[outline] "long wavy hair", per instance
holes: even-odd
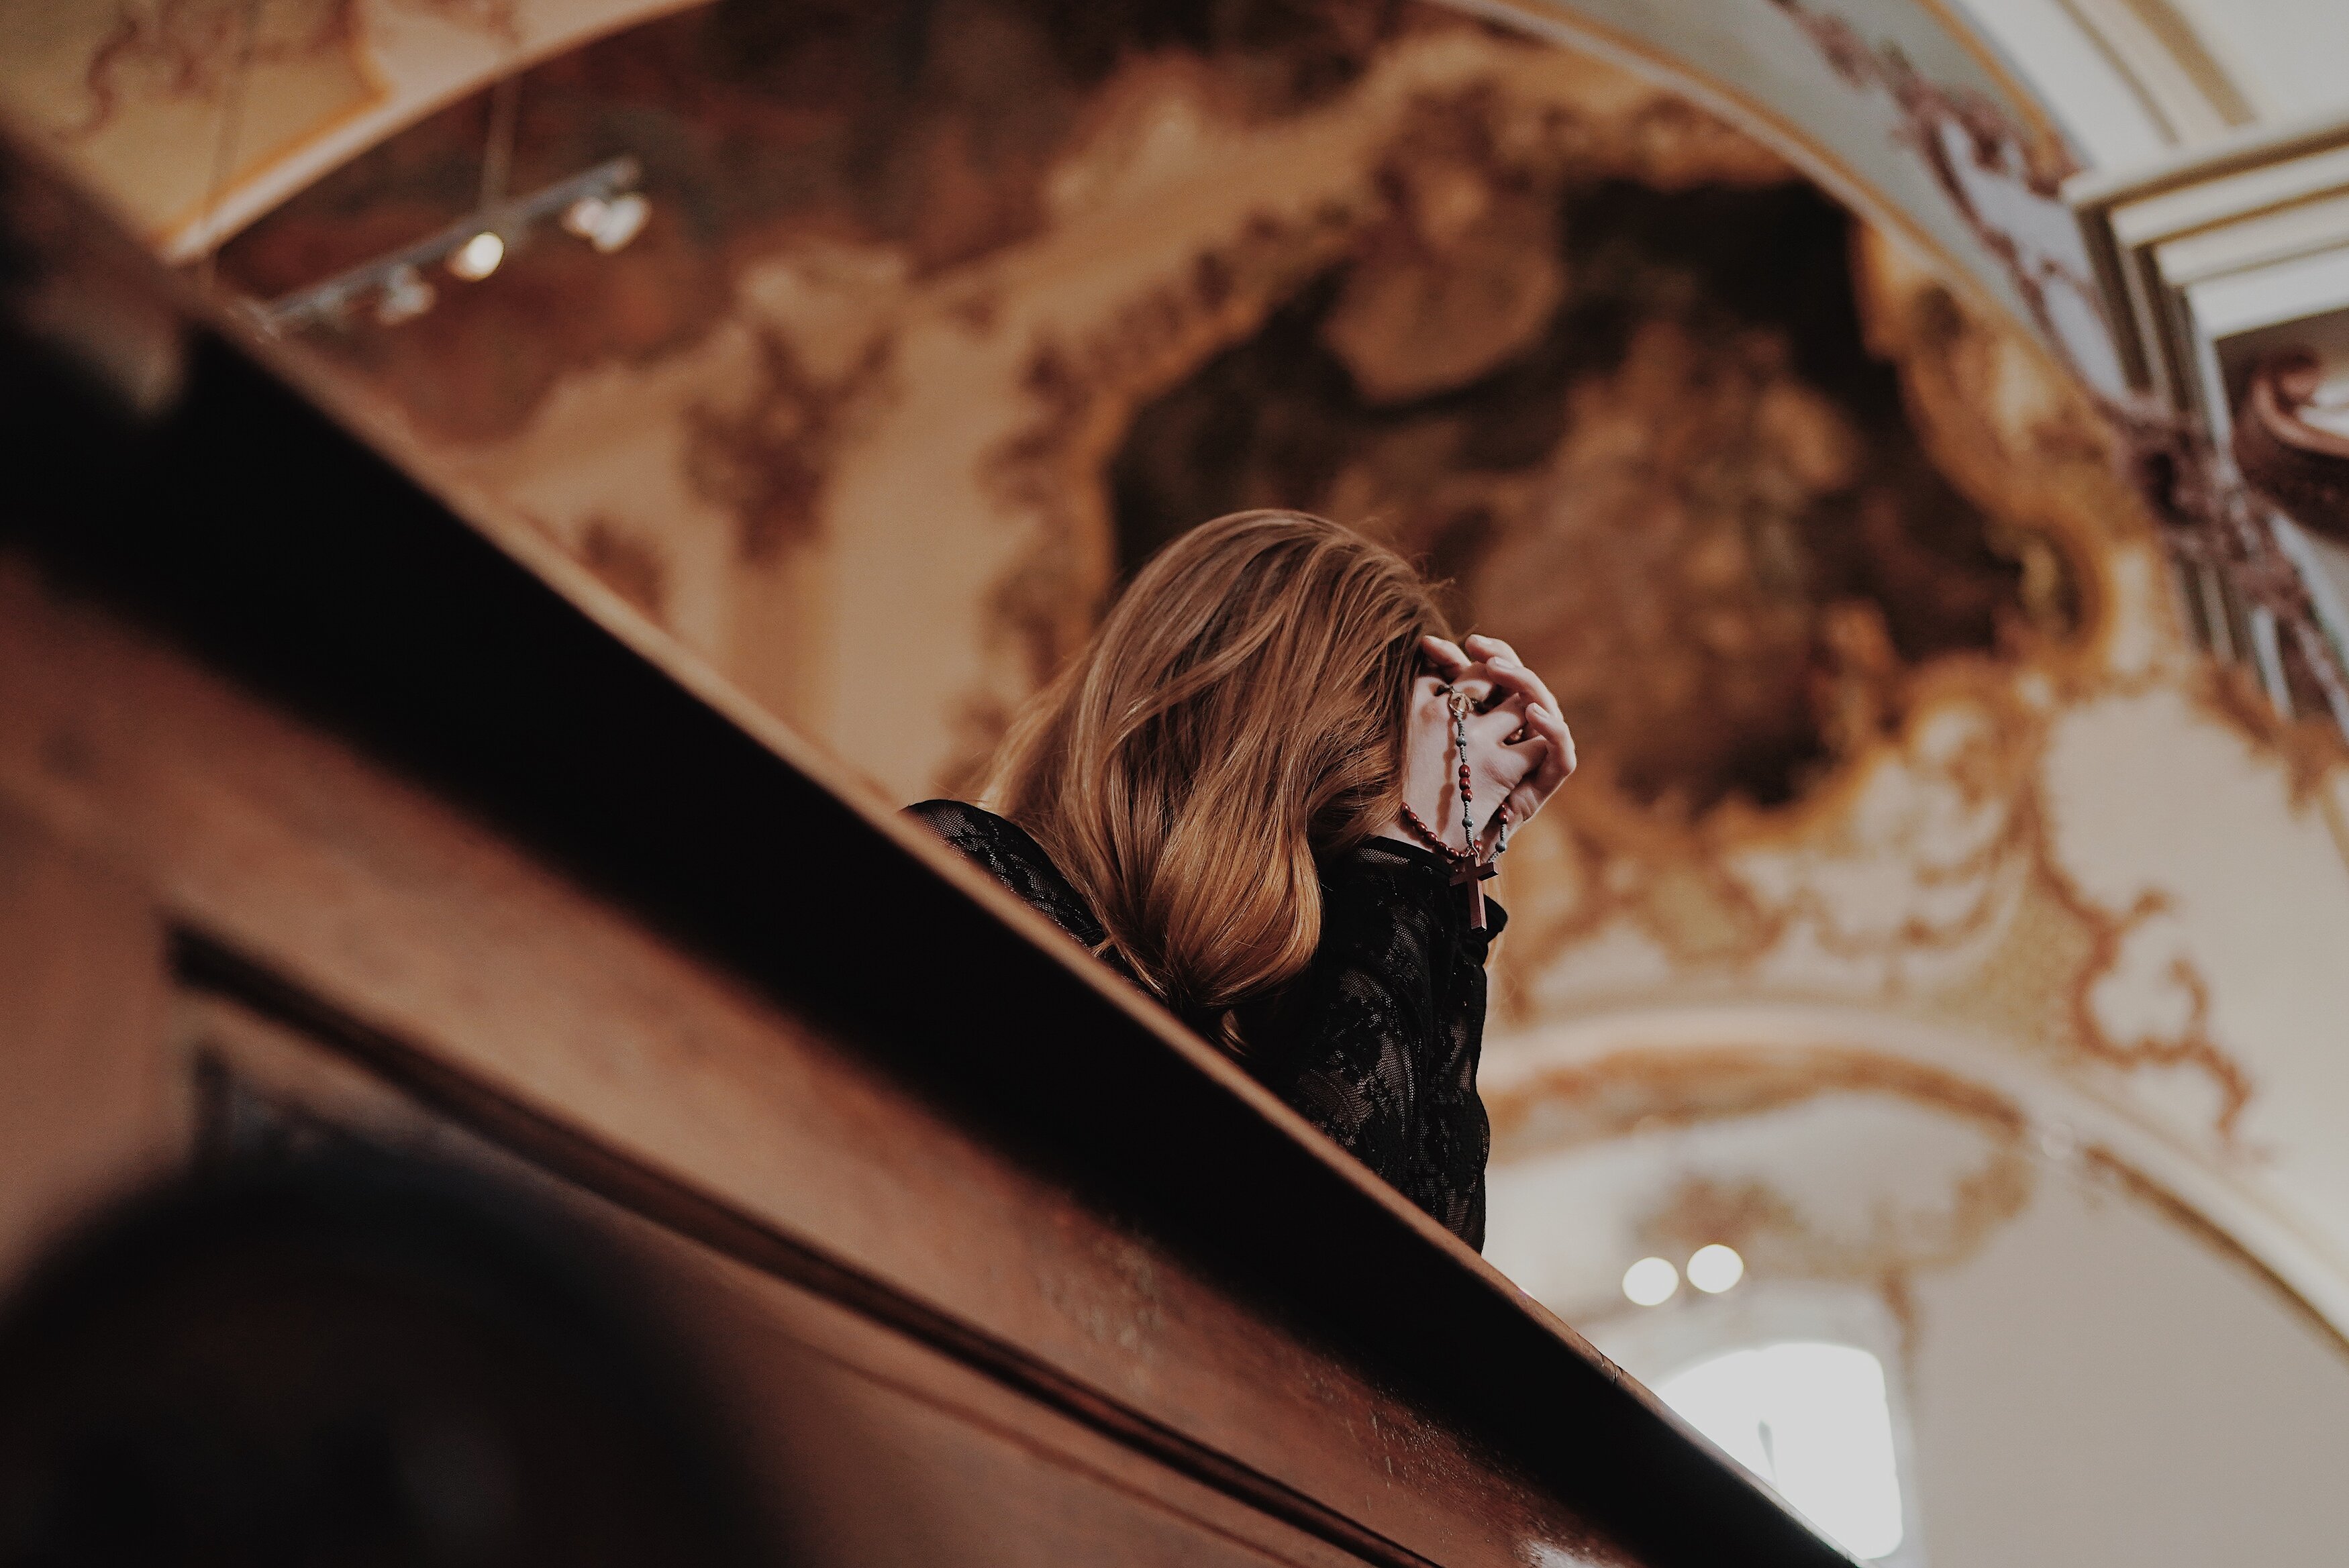
[[[1237,1050],[1245,1047],[1236,1007],[1271,994],[1309,965],[1319,938],[1322,912],[1314,856],[1359,844],[1395,818],[1401,802],[1404,738],[1422,634],[1448,631],[1425,581],[1399,555],[1332,521],[1294,511],[1254,511],[1224,516],[1176,538],[1146,565],[1120,597],[1085,650],[1025,708],[999,750],[985,794],[989,804],[1032,834],[1099,915],[1112,948],[1146,988]]]

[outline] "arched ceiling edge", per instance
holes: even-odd
[[[2018,1119],[2017,1130],[2053,1157],[2116,1181],[2237,1263],[2349,1356],[2349,1245],[2315,1221],[2323,1195],[2298,1191],[2257,1150],[2217,1150],[2131,1102],[2126,1088],[2109,1093],[1972,1037],[1909,1018],[1845,1007],[1742,1005],[1627,1010],[1596,1015],[1520,1036],[1489,1056],[1479,1084],[1495,1118],[1496,1163],[1537,1150],[1513,1150],[1511,1126],[1537,1120],[1542,1101],[1595,1069],[1650,1057],[1662,1063],[1677,1053],[1749,1052],[1797,1078],[1809,1071],[1821,1092],[1868,1088],[1851,1070],[1854,1060],[1883,1064],[1888,1092],[1908,1093],[1928,1079],[1951,1092],[1946,1109],[1969,1118]]]
[[[2089,257],[2060,186],[2080,165],[2052,114],[1990,43],[1940,0],[1889,0],[1837,6],[1820,0],[1680,0],[1658,5],[1630,0],[1443,0],[1473,15],[1552,38],[1668,85],[1771,146],[1849,207],[1904,240],[1967,292],[2021,323],[2098,394],[2115,397],[2125,390]]]

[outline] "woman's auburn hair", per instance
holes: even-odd
[[[1285,511],[1251,511],[1221,517],[1181,535],[1151,560],[1118,600],[1083,652],[1028,705],[999,748],[986,793],[988,803],[1033,836],[1097,913],[1112,949],[1141,982],[1179,1013],[1209,1021],[1229,1049],[1242,1045],[1235,1007],[1268,995],[1309,965],[1319,939],[1322,910],[1314,857],[1351,848],[1392,823],[1400,810],[1406,725],[1423,634],[1447,631],[1426,581],[1397,553],[1321,517]]]

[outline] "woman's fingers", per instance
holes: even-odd
[[[1498,639],[1477,635],[1467,639],[1467,649],[1491,671],[1495,679],[1514,690],[1523,691],[1535,701],[1557,711],[1558,706],[1553,694],[1537,675],[1519,658],[1511,645]]]
[[[1430,634],[1420,638],[1420,651],[1435,671],[1434,679],[1465,696],[1480,710],[1491,702],[1495,687],[1490,672],[1479,662],[1469,657],[1457,645]]]
[[[1557,699],[1538,675],[1518,658],[1511,645],[1498,639],[1474,634],[1466,640],[1467,648],[1498,684],[1513,691],[1522,692],[1533,701],[1557,713],[1560,711]]]
[[[1527,727],[1543,744],[1545,753],[1512,792],[1510,802],[1514,817],[1521,822],[1535,815],[1572,773],[1578,762],[1572,735],[1562,720],[1547,709],[1536,707],[1527,710]]]
[[[1427,634],[1420,639],[1421,651],[1448,681],[1465,673],[1475,662],[1460,646],[1446,639]]]
[[[1424,793],[1420,813],[1437,808],[1431,820],[1457,816],[1443,809],[1457,786],[1455,770],[1462,758],[1452,749],[1458,725],[1463,725],[1483,836],[1488,852],[1501,831],[1501,812],[1487,800],[1505,805],[1510,823],[1523,823],[1539,810],[1574,770],[1577,759],[1571,734],[1551,690],[1503,640],[1475,634],[1460,645],[1430,634],[1418,645],[1430,670],[1414,698],[1414,731],[1427,739],[1412,743],[1408,788],[1415,798]],[[1475,711],[1455,720],[1443,688],[1475,704]],[[1417,728],[1429,723],[1440,735]]]
[[[1514,659],[1516,655],[1513,647],[1503,640],[1481,634],[1472,634],[1464,639],[1464,645],[1479,658],[1488,658],[1496,654]]]
[[[1538,810],[1573,772],[1578,761],[1573,738],[1554,695],[1537,675],[1516,656],[1514,647],[1500,639],[1476,635],[1466,639],[1465,648],[1491,676],[1497,686],[1524,700],[1525,727],[1528,736],[1545,741],[1544,754],[1511,795],[1512,812],[1521,821]]]
[[[1521,771],[1518,787],[1512,790],[1513,814],[1528,816],[1571,774],[1577,762],[1572,738],[1554,694],[1505,640],[1478,634],[1466,637],[1464,646],[1433,635],[1422,638],[1422,650],[1449,685],[1478,705],[1481,711],[1472,717],[1474,741],[1506,748],[1514,755],[1503,773]]]
[[[1486,852],[1494,848],[1503,829],[1504,818],[1510,827],[1523,824],[1547,796],[1535,782],[1549,766],[1554,747],[1539,735],[1530,735],[1505,748],[1506,770],[1496,782],[1500,785],[1495,804],[1486,804],[1487,798],[1480,794],[1476,810]]]
[[[1528,718],[1526,698],[1512,694],[1488,711],[1467,719],[1467,740],[1479,820],[1490,821],[1489,814],[1498,803],[1514,800],[1523,785],[1546,764],[1550,744],[1534,729]]]
[[[1493,686],[1490,672],[1454,644],[1444,638],[1430,634],[1421,637],[1420,650],[1433,667],[1440,680],[1457,688],[1481,707],[1488,700]]]
[[[1552,765],[1556,772],[1552,787],[1564,782],[1575,770],[1578,764],[1577,748],[1569,727],[1556,709],[1537,705],[1528,712],[1528,726],[1549,742],[1552,748]]]
[[[1499,699],[1481,712],[1471,716],[1469,721],[1472,741],[1492,747],[1511,747],[1517,738],[1528,731],[1527,713],[1528,700],[1523,694],[1509,692],[1496,686],[1490,695]]]

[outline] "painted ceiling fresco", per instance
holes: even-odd
[[[1897,368],[1868,352],[1855,304],[1851,220],[1809,186],[1772,167],[1685,190],[1578,175],[1575,156],[1497,161],[1493,131],[1470,105],[1383,170],[1401,198],[1350,256],[1284,301],[1254,336],[1219,355],[1140,412],[1112,471],[1123,565],[1190,520],[1280,498],[1371,523],[1450,581],[1460,622],[1496,631],[1554,677],[1597,769],[1637,801],[1695,814],[1733,794],[1763,807],[1788,803],[1880,730],[1909,670],[1961,650],[1993,655],[2038,634],[2062,638],[2073,622],[2071,583],[2061,552],[2037,542],[2028,600],[2018,531],[1997,528],[1929,462],[1903,409]]]
[[[1729,798],[1784,806],[1884,728],[1914,667],[1964,650],[1989,655],[2070,631],[2079,606],[2064,552],[2013,519],[1985,515],[1929,460],[1903,407],[1898,366],[1863,342],[1849,218],[1764,150],[1669,98],[1613,106],[1473,76],[1413,94],[1381,119],[1309,220],[1247,232],[1240,251],[1195,250],[1185,335],[1101,376],[1042,345],[1026,377],[1083,436],[1044,430],[995,463],[994,488],[1106,491],[1061,503],[1095,570],[1005,586],[998,620],[1029,644],[1031,681],[1065,652],[1112,579],[1181,526],[1241,504],[1303,504],[1375,526],[1451,580],[1459,617],[1502,632],[1555,674],[1598,771],[1638,803],[1690,816]],[[1072,8],[1040,3],[718,8],[643,26],[527,74],[512,183],[523,188],[626,150],[647,162],[658,215],[647,236],[617,256],[543,242],[419,320],[386,329],[357,318],[320,345],[437,439],[473,449],[520,437],[566,378],[686,353],[739,313],[743,273],[782,256],[850,253],[914,289],[1038,240],[1121,115],[1164,139],[1174,106],[1259,134],[1359,98],[1376,62],[1475,48],[1528,76],[1553,53],[1430,10],[1391,4]],[[747,406],[682,410],[684,482],[731,518],[733,554],[754,572],[820,534],[831,456],[894,367],[895,335],[875,332],[848,364],[819,375],[797,333],[757,331]],[[488,108],[480,99],[439,116],[343,169],[231,247],[224,266],[254,295],[279,294],[461,215],[478,191]],[[574,537],[615,584],[657,613],[673,567],[622,518],[594,518]],[[968,769],[1007,704],[981,698],[957,762]]]
[[[1040,0],[711,7],[638,26],[532,68],[520,80],[515,189],[626,150],[644,160],[655,217],[642,239],[608,257],[555,234],[396,327],[358,315],[305,337],[328,366],[407,425],[435,460],[564,541],[623,594],[903,799],[966,784],[1015,706],[1081,640],[1126,569],[1175,530],[1237,504],[1307,505],[1381,531],[1444,575],[1459,622],[1508,636],[1550,675],[1583,741],[1586,773],[1513,854],[1498,1022],[1531,1042],[1610,1009],[1757,996],[1859,1006],[1975,1035],[2085,1084],[2137,1083],[2214,1160],[2246,1142],[2261,1002],[2213,973],[2173,882],[2076,860],[2058,766],[2085,781],[2174,720],[2206,751],[2245,758],[2292,827],[2339,866],[2329,762],[2179,640],[2152,545],[2089,406],[2021,334],[1728,125],[1617,69],[1434,7],[1370,0],[1069,7]],[[489,110],[479,97],[427,119],[334,172],[231,244],[221,275],[256,298],[275,296],[460,217],[478,191]]]
[[[2278,1561],[2348,1529],[2302,1459],[2337,1450],[2349,1331],[2349,1070],[2334,1021],[2349,1015],[2349,755],[2198,653],[2178,618],[2158,534],[2118,472],[2079,242],[2055,191],[2077,150],[1938,5],[1775,0],[1566,7],[1622,20],[1630,53],[1682,69],[1704,101],[1488,18],[1556,19],[1547,0],[1494,0],[1475,16],[1423,0],[272,0],[250,37],[243,0],[0,0],[0,88],[175,257],[252,220],[215,259],[222,287],[266,302],[461,220],[481,198],[495,77],[512,74],[513,191],[626,154],[642,163],[650,224],[610,255],[547,226],[475,284],[436,273],[433,308],[391,325],[363,306],[297,344],[463,502],[539,529],[749,694],[841,754],[890,803],[966,788],[1018,704],[1082,640],[1133,565],[1181,529],[1237,505],[1308,506],[1360,524],[1429,562],[1460,625],[1506,635],[1549,676],[1580,738],[1584,770],[1510,853],[1484,1082],[1496,1136],[1491,1256],[1530,1293],[1630,1355],[1643,1323],[1619,1289],[1627,1262],[1729,1243],[1749,1267],[1706,1333],[1851,1333],[1880,1348],[1912,1391],[1931,1562],[2199,1563],[2230,1555],[2206,1522],[2255,1509]],[[1787,158],[1871,207],[1857,219]]]
[[[966,787],[1018,703],[1081,641],[1133,564],[1184,527],[1243,504],[1302,505],[1359,523],[1430,562],[1459,624],[1508,637],[1551,678],[1582,743],[1583,775],[1513,846],[1486,1074],[1502,1171],[1494,1254],[1561,1310],[1600,1312],[1630,1250],[1733,1237],[1781,1281],[1865,1288],[1926,1345],[2010,1233],[2127,1203],[2239,1283],[2331,1358],[2349,1321],[2349,1168],[2330,1119],[2349,1092],[2331,1020],[2349,1014],[2334,934],[2349,927],[2349,778],[2337,736],[2285,723],[2181,632],[2162,557],[2092,402],[2033,338],[1940,261],[1855,218],[1755,139],[1621,69],[1431,5],[1371,0],[1072,5],[1055,0],[880,0],[689,9],[532,67],[520,79],[515,189],[626,152],[644,161],[651,225],[612,256],[550,232],[398,326],[358,313],[303,344],[457,484],[548,532],[637,607],[901,801]],[[260,221],[220,258],[222,280],[257,299],[281,295],[460,218],[478,192],[490,108],[477,96],[394,136]]]
[[[617,258],[547,246],[514,259],[498,288],[475,291],[397,332],[354,331],[337,346],[434,431],[468,440],[513,434],[565,372],[702,340],[730,313],[744,266],[816,243],[885,251],[916,279],[933,277],[1034,237],[1050,222],[1046,182],[1097,112],[1103,81],[1134,51],[1216,59],[1217,108],[1250,121],[1282,119],[1342,90],[1401,24],[1399,5],[1271,5],[962,3],[857,5],[822,0],[787,6],[728,4],[636,28],[527,73],[512,184],[522,189],[625,151],[643,160],[660,201],[653,231]],[[315,279],[463,214],[479,191],[489,104],[479,95],[342,167],[232,249],[229,263],[241,287],[265,296]]]

